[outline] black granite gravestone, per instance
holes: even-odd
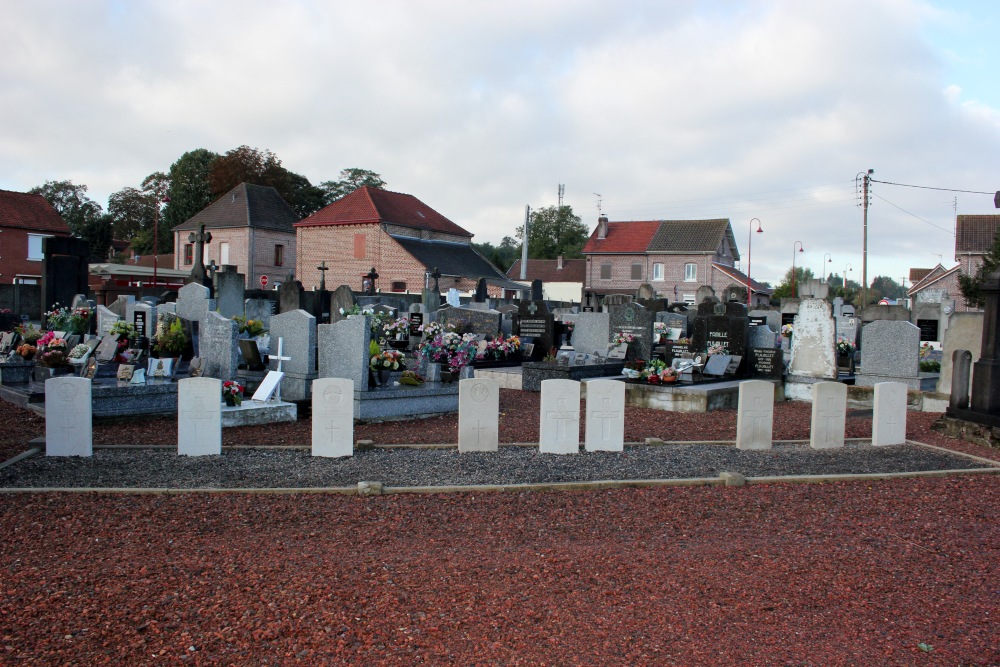
[[[749,351],[748,371],[751,378],[765,380],[776,380],[781,379],[783,372],[783,351],[779,348],[751,348]]]
[[[534,344],[532,358],[541,359],[546,355],[551,347],[555,345],[555,337],[554,316],[550,314],[546,304],[541,301],[522,301],[519,306],[518,315],[514,330],[519,337],[532,337]]]

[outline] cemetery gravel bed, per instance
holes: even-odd
[[[503,447],[496,453],[458,453],[457,449],[395,448],[358,451],[351,457],[332,459],[312,456],[308,450],[231,448],[218,457],[179,457],[174,449],[96,449],[92,458],[34,456],[0,470],[0,487],[83,488],[185,488],[260,489],[273,488],[356,487],[360,481],[380,482],[389,487],[501,485],[575,482],[714,478],[727,471],[750,477],[856,474],[878,474],[994,467],[959,456],[912,445],[874,447],[866,443],[848,443],[843,449],[813,450],[806,444],[776,444],[770,451],[746,451],[723,445],[628,446],[623,453],[585,452],[571,456],[539,454],[536,448]]]
[[[24,495],[0,505],[0,665],[716,665],[998,665],[1000,656],[996,630],[1000,492],[994,478],[965,477],[803,485],[626,489],[591,492],[382,496],[255,495],[169,496],[70,494]]]

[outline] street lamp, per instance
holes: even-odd
[[[158,262],[158,221],[160,209],[160,205],[171,201],[165,193],[162,198],[157,200],[154,213],[154,245],[153,268],[153,287],[155,291],[157,288]]]
[[[843,277],[843,283],[842,287],[844,291],[845,299],[847,294],[846,289],[847,291],[847,275],[848,271],[853,271],[853,265],[849,263],[845,265],[845,269]]]
[[[754,232],[752,223],[757,220],[758,224],[758,228],[755,232],[759,234],[763,232],[760,221],[757,217],[750,219],[750,231],[748,235],[747,262],[747,283],[748,299],[747,301],[748,309],[752,307],[752,282],[750,277],[751,255],[752,236]]]
[[[826,276],[827,272],[825,268],[825,263],[832,263],[832,255],[829,253],[825,253],[824,256],[825,260],[821,267],[821,272],[820,277],[822,282],[826,282]]]
[[[793,256],[792,271],[791,294],[791,298],[795,298],[796,291],[795,290],[796,285],[795,262],[796,257],[795,254],[796,246],[798,246],[798,252],[804,252],[804,248],[801,241],[796,241],[793,245]]]

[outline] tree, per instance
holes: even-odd
[[[384,189],[386,185],[379,174],[369,170],[358,168],[346,168],[339,173],[340,181],[327,181],[320,183],[319,188],[324,191],[324,205],[331,203],[364,186],[380,189]]]
[[[209,181],[212,162],[219,157],[216,153],[200,148],[185,153],[170,166],[167,176],[169,182],[167,191],[170,201],[164,210],[160,224],[170,230],[189,219],[209,205],[214,199]]]
[[[868,297],[869,303],[876,303],[882,298],[894,300],[906,297],[906,290],[898,283],[891,278],[886,276],[878,276],[874,278],[868,291]]]
[[[85,195],[88,189],[86,185],[75,185],[69,180],[64,181],[46,181],[44,185],[33,188],[28,192],[35,194],[40,194],[48,201],[68,225],[74,236],[79,236],[82,229],[89,223],[102,214],[102,206]]]
[[[139,232],[153,226],[155,201],[152,197],[137,188],[127,187],[110,194],[108,201],[108,213],[111,217],[114,237],[118,239],[131,241]]]
[[[781,298],[787,298],[792,296],[792,270],[790,267],[774,291],[771,300],[777,300]],[[799,297],[799,287],[806,281],[814,278],[813,272],[808,268],[799,266],[794,268],[795,274],[795,296]]]
[[[531,212],[529,224],[528,255],[530,259],[555,259],[561,255],[566,258],[582,258],[581,251],[589,237],[589,228],[583,224],[580,217],[573,214],[571,206],[565,205],[560,207],[552,206]],[[516,236],[523,241],[524,237],[523,225],[516,229]]]
[[[278,188],[279,192],[296,213],[303,218],[313,213],[326,205],[326,192],[320,187],[312,185],[306,177],[293,172],[286,172],[286,182],[283,190]]]
[[[209,176],[209,184],[213,198],[217,198],[241,183],[248,183],[275,187],[280,193],[286,181],[286,172],[277,156],[266,149],[262,151],[242,145],[216,158],[211,164]]]
[[[519,243],[509,236],[505,236],[498,247],[489,242],[477,243],[472,244],[478,252],[485,257],[495,266],[506,272],[521,255],[521,248]]]
[[[89,262],[94,263],[105,262],[109,259],[113,234],[113,221],[110,215],[104,214],[89,218],[80,229],[78,236],[89,243]]]
[[[990,275],[1000,269],[1000,231],[994,238],[992,247],[984,256],[981,263],[974,274],[967,275],[959,271],[958,275],[959,289],[968,306],[981,309],[985,308],[985,296],[980,289]]]

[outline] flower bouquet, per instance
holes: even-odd
[[[86,362],[91,352],[90,346],[83,344],[78,344],[69,353],[68,357],[71,364],[76,365],[82,365]]]
[[[382,350],[370,358],[370,367],[374,370],[399,370],[405,368],[403,361],[403,355],[399,352],[395,350]]]
[[[711,345],[707,348],[707,353],[709,356],[717,354],[728,354],[728,350],[726,346],[720,343],[715,344]]]
[[[236,381],[225,381],[222,386],[222,397],[227,406],[231,407],[241,405],[245,387],[241,385]]]
[[[246,334],[252,338],[262,335],[267,332],[261,320],[248,319],[244,316],[237,315],[232,317],[239,327],[238,333],[242,334]]]
[[[622,344],[628,344],[634,342],[635,336],[628,332],[622,331],[618,331],[613,336],[609,347],[616,347]]]
[[[417,353],[421,358],[426,357],[431,361],[446,364],[450,372],[457,373],[474,358],[476,348],[473,334],[467,334],[461,335],[453,331],[443,331],[421,342],[417,349]]]
[[[35,328],[26,322],[17,326],[15,329],[24,343],[34,346],[37,342],[45,333],[43,330]]]
[[[782,337],[791,338],[793,331],[793,324],[786,324],[782,325],[780,333]]]
[[[68,353],[66,339],[56,338],[54,332],[50,331],[37,340],[37,361],[40,366],[51,368],[60,368],[68,365]]]
[[[855,350],[855,346],[845,338],[839,337],[836,344],[836,353],[840,356],[851,355]]]
[[[387,335],[392,335],[401,338],[408,337],[409,327],[409,319],[401,317],[387,324],[385,328]]]
[[[477,353],[476,360],[503,360],[517,355],[521,348],[521,342],[519,336],[504,337],[503,334],[499,334],[487,342],[484,350]]]
[[[33,359],[37,351],[37,347],[28,343],[24,343],[19,346],[16,349],[17,354],[21,356],[26,361]]]

